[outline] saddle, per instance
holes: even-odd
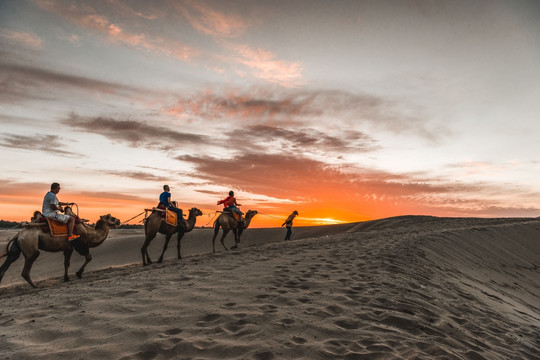
[[[240,222],[242,220],[241,215],[227,208],[226,207],[223,211],[223,213],[229,215],[229,216],[233,216],[236,221]]]
[[[152,210],[160,215],[160,217],[165,219],[166,223],[172,226],[176,227],[178,222],[177,215],[178,214],[173,211],[169,210],[160,202],[157,207]]]
[[[42,214],[39,214],[33,218],[32,222],[43,224],[40,229],[44,232],[49,233],[52,237],[58,236],[67,236],[68,232],[67,223],[63,223],[56,220],[44,217]],[[77,215],[75,218],[75,223],[77,224],[81,222],[81,220]],[[75,235],[80,235],[75,227],[73,231]]]
[[[173,211],[166,209],[165,215],[165,219],[166,223],[175,227],[177,226],[177,221],[178,221],[177,217],[177,213],[176,213]]]

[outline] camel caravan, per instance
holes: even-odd
[[[0,267],[0,283],[11,264],[15,262],[22,253],[25,261],[21,275],[33,288],[37,287],[31,278],[30,273],[33,264],[40,254],[40,250],[48,252],[64,252],[64,282],[70,281],[68,273],[72,254],[74,250],[85,257],[85,262],[75,274],[80,280],[85,268],[92,259],[90,249],[100,245],[108,238],[110,228],[118,228],[121,223],[119,219],[109,214],[100,216],[94,226],[87,224],[88,220],[81,219],[73,210],[74,203],[67,203],[59,202],[56,196],[60,190],[59,183],[53,183],[50,190],[44,198],[42,211],[35,211],[31,221],[21,223],[23,229],[12,238],[8,242],[0,252],[0,258],[7,257]],[[170,240],[177,233],[177,257],[181,260],[181,241],[184,235],[194,229],[197,217],[203,215],[202,211],[194,207],[188,211],[187,219],[185,219],[182,210],[177,207],[177,203],[170,200],[170,187],[165,185],[159,199],[158,205],[150,209],[145,209],[144,227],[145,237],[141,250],[143,267],[152,263],[148,251],[148,246],[158,233],[165,235],[165,240],[161,254],[157,262],[161,263]],[[221,228],[223,232],[220,241],[225,250],[229,250],[224,243],[224,239],[229,232],[233,232],[235,243],[230,249],[237,249],[243,231],[249,226],[253,217],[257,214],[257,210],[248,210],[244,217],[234,197],[234,192],[230,191],[228,197],[217,202],[218,206],[223,203],[224,209],[215,213],[221,213],[213,224],[213,230],[212,248],[215,253],[215,240]]]

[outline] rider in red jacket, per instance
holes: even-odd
[[[241,206],[242,205],[238,204],[234,196],[234,192],[231,190],[228,197],[224,199],[217,202],[217,205],[223,204],[224,208],[225,209],[223,210],[228,209],[237,213],[241,215],[243,215],[243,214],[237,206]]]

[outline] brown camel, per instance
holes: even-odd
[[[255,210],[248,210],[246,214],[244,219],[240,222],[241,224],[239,227],[239,223],[230,212],[224,212],[218,217],[214,223],[214,233],[212,241],[213,248],[213,252],[215,252],[215,240],[220,228],[224,229],[220,240],[225,250],[229,250],[224,243],[224,239],[228,232],[232,230],[234,235],[235,241],[235,245],[230,249],[236,249],[240,241],[240,237],[244,229],[248,228],[251,220],[258,212]]]
[[[168,246],[168,244],[173,234],[177,232],[177,227],[167,224],[164,218],[163,219],[158,211],[154,210],[146,219],[144,224],[145,232],[145,240],[141,250],[143,265],[144,266],[152,263],[147,250],[150,243],[155,237],[158,232],[166,235],[164,246],[160,257],[158,263],[163,261],[164,254]],[[181,259],[181,240],[185,233],[189,232],[194,228],[196,221],[196,217],[202,215],[202,211],[194,207],[189,210],[189,215],[187,220],[182,219],[178,219],[178,221],[182,221],[184,225],[182,230],[178,231],[177,240],[177,245],[178,259]]]
[[[92,259],[89,249],[96,247],[103,243],[108,236],[110,227],[118,227],[121,221],[109,214],[100,217],[94,228],[82,223],[76,224],[76,228],[81,237],[71,242],[67,240],[67,236],[51,236],[49,232],[43,232],[40,226],[31,223],[22,230],[12,239],[8,242],[5,253],[0,257],[7,256],[6,260],[0,268],[0,282],[11,264],[19,258],[21,251],[25,259],[25,264],[21,275],[32,287],[37,288],[30,276],[30,272],[34,261],[38,258],[41,250],[49,252],[64,251],[64,264],[65,270],[64,277],[64,281],[69,281],[68,270],[72,253],[74,249],[80,254],[85,257],[85,262],[82,266],[76,273],[78,278],[82,278],[82,274],[86,266]],[[65,214],[72,214],[71,208],[66,207]]]

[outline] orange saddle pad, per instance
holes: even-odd
[[[230,216],[234,216],[233,217],[236,221],[240,221],[241,219],[241,215],[235,212],[227,210],[225,210],[224,213]]]
[[[168,224],[176,227],[177,225],[177,213],[176,213],[173,211],[167,209],[166,212],[166,217],[165,215],[166,223]]]
[[[49,226],[50,232],[52,236],[66,236],[68,235],[68,231],[67,224],[59,222],[55,220],[47,218],[47,221]]]

